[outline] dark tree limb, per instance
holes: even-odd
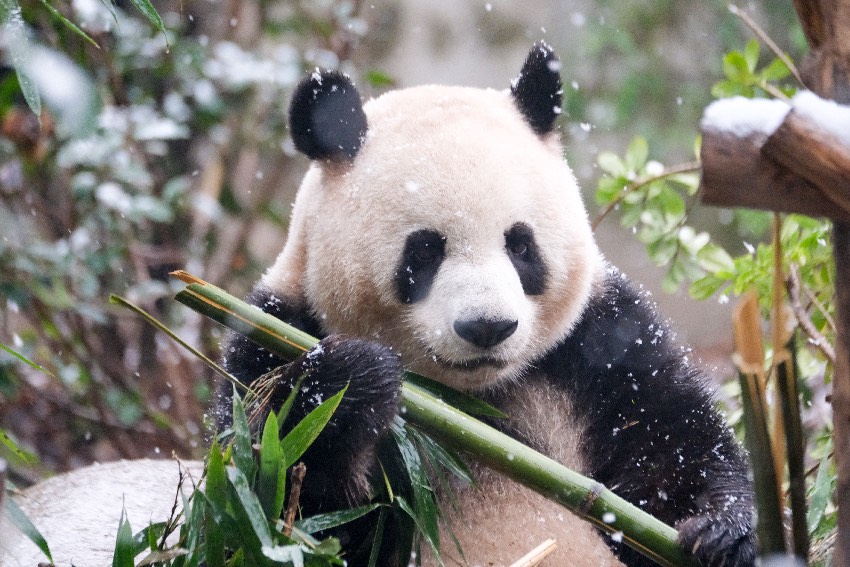
[[[745,138],[738,137],[731,133],[706,127],[702,133],[701,160],[703,165],[702,186],[702,199],[706,204],[724,207],[744,207],[783,212],[790,212],[850,221],[850,208],[845,209],[823,195],[821,190],[789,169],[764,156],[761,149],[765,139],[764,134],[755,133]]]
[[[808,120],[792,109],[778,128],[765,142],[761,149],[764,155],[787,168],[814,185],[833,202],[839,205],[845,212],[850,211],[850,149],[832,135],[822,129],[819,125]]]

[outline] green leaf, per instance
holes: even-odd
[[[216,520],[220,523],[226,510],[227,496],[227,486],[224,460],[217,439],[214,439],[209,455],[207,463],[206,480],[204,490],[206,496],[213,508],[216,514]]]
[[[757,66],[760,48],[758,41],[754,39],[750,39],[745,47],[744,56],[749,72],[753,73]]]
[[[347,390],[347,386],[339,392],[321,404],[311,412],[288,433],[280,443],[284,461],[284,468],[288,468],[295,463],[315,440],[330,420]]]
[[[277,420],[280,428],[283,426],[288,416],[295,399],[307,374],[306,373],[302,373],[295,382],[295,384],[285,400],[277,414]],[[282,433],[280,430],[278,433]]]
[[[700,267],[709,273],[730,272],[734,271],[735,267],[734,261],[730,255],[722,248],[714,244],[708,243],[697,252],[697,260]]]
[[[267,518],[271,520],[278,518],[281,513],[284,501],[286,470],[282,465],[282,456],[278,434],[279,428],[277,420],[274,413],[269,413],[262,434],[260,454],[260,465],[256,490],[259,499]]]
[[[386,508],[381,508],[377,524],[367,567],[376,567],[382,543],[386,520]]]
[[[304,553],[300,545],[296,545],[278,546],[263,546],[262,551],[263,555],[267,558],[278,563],[291,563],[293,567],[304,567]]]
[[[252,481],[254,477],[255,465],[253,454],[251,434],[242,400],[234,388],[233,393],[232,418],[234,435],[232,444],[233,450],[233,461],[246,477]]]
[[[698,279],[691,284],[689,288],[689,293],[692,298],[702,301],[707,299],[720,290],[728,281],[710,275],[702,278]]]
[[[370,70],[366,72],[366,78],[370,85],[377,88],[392,87],[396,85],[396,80],[391,76],[381,71],[375,70]]]
[[[606,206],[615,200],[622,192],[628,183],[626,179],[622,177],[615,177],[603,176],[598,182],[595,197],[597,203],[601,206]]]
[[[132,4],[161,32],[165,32],[164,22],[154,7],[149,0],[131,0]]]
[[[16,527],[41,550],[52,564],[53,559],[46,540],[35,526],[12,498],[5,498],[6,503],[5,512],[7,517],[12,523]],[[0,490],[5,490],[5,487],[0,487]]]
[[[121,516],[117,533],[112,566],[115,567],[134,567],[135,551],[136,547],[131,527],[126,516],[126,510],[122,508]]]
[[[19,67],[15,68],[18,80],[22,93],[27,104],[33,113],[38,117],[40,122],[42,110],[40,94],[34,81],[30,78],[28,74]]]
[[[227,466],[226,471],[227,477],[235,498],[230,500],[237,522],[237,526],[245,541],[248,551],[258,558],[262,557],[261,546],[273,546],[271,532],[266,517],[256,496],[252,491],[249,482],[241,470],[235,467]]]
[[[807,515],[807,524],[810,533],[814,533],[823,518],[832,493],[833,479],[835,478],[829,474],[829,455],[825,455],[820,463],[815,481],[810,498],[810,503]]]
[[[63,15],[46,0],[40,0],[41,2],[55,18],[59,20],[68,28],[73,32],[100,50],[100,46],[92,38]]]
[[[747,61],[743,54],[737,51],[733,51],[726,54],[723,60],[723,70],[728,79],[740,84],[746,84],[751,81],[751,75]]]
[[[205,545],[204,559],[207,567],[225,567],[225,537],[222,527],[216,519],[216,515],[213,507],[209,500],[205,500],[204,519]]]
[[[458,456],[451,453],[427,435],[411,426],[408,430],[412,437],[419,443],[427,457],[436,461],[457,477],[469,484],[474,484],[474,479],[472,473],[464,461]]]
[[[597,158],[597,162],[600,168],[604,171],[615,177],[626,176],[627,170],[621,159],[615,154],[613,152],[603,151],[598,154]]]
[[[648,144],[645,138],[638,136],[633,138],[626,151],[625,158],[625,165],[628,171],[632,172],[636,172],[643,168],[648,158]]]
[[[409,514],[416,524],[424,538],[432,549],[439,562],[440,552],[440,542],[438,524],[438,516],[439,512],[429,480],[418,451],[408,435],[405,427],[400,420],[396,420],[391,426],[391,430],[410,481],[413,494],[413,507],[409,505],[403,497],[397,495],[396,499],[404,511]]]
[[[783,79],[790,75],[790,71],[785,62],[778,58],[776,58],[767,66],[760,73],[761,78],[766,81],[775,81]]]
[[[50,372],[43,367],[27,358],[4,344],[0,343],[0,350],[5,351],[32,368],[48,375],[55,378],[55,376]]]
[[[147,550],[155,550],[157,545],[157,541],[161,538],[165,531],[166,527],[166,522],[159,522],[148,526],[134,535],[134,556],[139,554]]]
[[[729,79],[725,79],[714,84],[711,89],[712,96],[716,98],[729,98],[741,94],[741,87],[739,83]]]
[[[0,445],[4,446],[11,451],[13,455],[21,460],[24,464],[33,464],[37,462],[38,458],[36,455],[20,449],[17,445],[8,435],[3,429],[0,429]],[[0,490],[4,490],[4,487],[0,486]]]
[[[489,404],[467,393],[461,392],[434,380],[412,372],[406,371],[405,376],[406,382],[410,385],[424,390],[433,396],[462,411],[469,414],[489,417],[504,418],[508,417],[503,412]]]
[[[313,534],[317,532],[337,527],[350,522],[366,515],[382,505],[378,503],[326,513],[299,520],[295,522],[295,527],[308,534]]]

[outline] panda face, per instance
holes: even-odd
[[[298,197],[290,240],[304,238],[298,254],[303,266],[303,294],[327,331],[372,337],[398,349],[407,367],[461,389],[478,389],[521,375],[528,365],[569,332],[581,311],[601,265],[573,175],[564,162],[554,134],[540,137],[517,109],[509,93],[454,87],[420,87],[387,93],[363,106],[369,125],[365,140],[354,160],[318,162],[307,175]],[[293,270],[292,262],[280,260],[264,279],[274,290],[281,288],[282,269]]]

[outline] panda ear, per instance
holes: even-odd
[[[541,40],[533,45],[518,77],[512,81],[511,90],[515,103],[533,130],[539,135],[545,135],[553,130],[555,121],[561,110],[563,88],[559,74],[561,63],[551,47]]]
[[[336,71],[317,69],[299,82],[293,94],[289,110],[290,131],[296,148],[312,159],[326,159],[335,161],[350,160],[356,156],[363,142],[367,129],[367,121],[358,92],[348,76]]]

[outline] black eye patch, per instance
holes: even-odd
[[[546,286],[547,269],[539,250],[531,227],[524,223],[520,222],[511,226],[505,233],[505,249],[519,276],[525,295],[540,295],[544,293]]]
[[[398,296],[401,302],[409,304],[422,300],[427,296],[440,265],[445,257],[445,237],[433,230],[423,229],[409,234],[406,239],[404,248],[399,265],[395,273],[395,280]]]

